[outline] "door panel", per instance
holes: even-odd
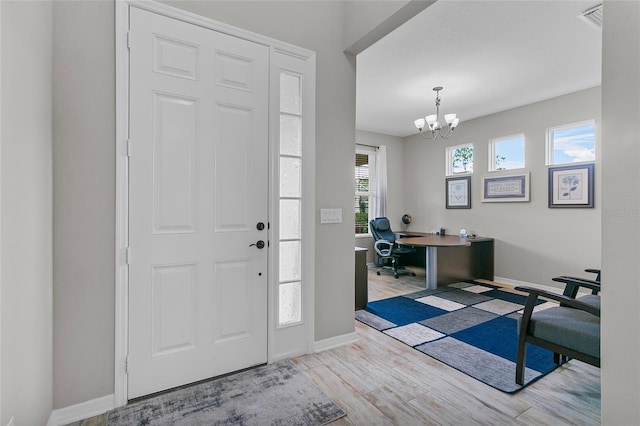
[[[197,148],[197,125],[199,105],[198,100],[175,96],[154,93],[153,176],[153,190],[154,234],[196,232],[197,224],[197,181],[198,175]]]
[[[215,305],[214,314],[214,344],[244,338],[250,334],[251,324],[246,320],[251,317],[247,304],[243,303],[250,295],[250,286],[248,276],[250,271],[247,260],[217,261],[214,268],[214,281],[218,283],[215,287],[214,301]]]
[[[253,201],[247,198],[251,192],[250,188],[253,184],[249,172],[253,158],[252,147],[253,143],[251,131],[245,127],[243,123],[250,123],[254,114],[249,110],[227,105],[217,105],[216,116],[217,140],[215,156],[216,160],[215,175],[215,182],[233,181],[233,186],[220,185],[215,193],[216,217],[215,228],[217,232],[240,231],[246,231],[252,227],[249,221],[247,206]],[[236,159],[233,164],[224,160],[228,158]]]
[[[152,291],[151,298],[152,312],[154,319],[152,323],[153,328],[151,332],[153,337],[152,350],[152,356],[156,357],[194,349],[197,345],[197,331],[196,326],[197,302],[198,298],[197,267],[195,263],[185,265],[174,265],[154,266],[152,274]]]
[[[198,45],[179,40],[174,40],[154,34],[153,38],[154,72],[161,73],[171,76],[185,78],[193,80],[198,80],[199,58],[199,52]]]
[[[259,249],[249,245],[267,238],[266,230],[257,231],[255,223],[268,221],[268,47],[260,45],[131,7],[130,94],[130,128],[131,150],[129,178],[129,236],[131,255],[129,270],[129,356],[128,389],[129,399],[267,362],[267,248]]]

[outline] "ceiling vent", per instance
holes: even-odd
[[[601,4],[585,11],[578,17],[589,23],[596,26],[596,27],[601,28],[603,19],[603,5]]]

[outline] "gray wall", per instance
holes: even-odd
[[[51,4],[38,2],[8,2],[2,1],[1,44],[2,59],[1,78],[2,95],[1,163],[1,243],[2,261],[0,278],[2,287],[1,312],[1,415],[0,424],[6,425],[13,416],[16,425],[31,425],[44,424],[51,410],[52,384],[51,330],[52,308],[52,290],[51,205],[52,201],[51,74],[52,49],[51,44],[52,20]]]
[[[640,192],[637,187],[640,182],[640,120],[640,2],[612,1],[606,0],[604,5],[602,108],[602,171],[602,264],[603,268],[602,343],[602,424],[607,425],[624,425],[639,424],[640,420],[640,336],[637,330],[640,319],[638,306],[640,301]]]
[[[409,1],[403,0],[382,1],[378,0],[359,0],[357,1],[345,1],[344,6],[344,15],[345,19],[344,32],[344,47],[346,51],[357,55],[376,42],[435,2],[435,0],[413,0]]]
[[[53,155],[54,201],[53,205],[54,289],[53,355],[54,367],[54,409],[113,393],[114,371],[115,193],[115,145],[114,6],[112,2],[54,1],[53,6],[54,31],[53,36],[54,55],[53,66]]]
[[[594,88],[546,101],[461,123],[453,137],[445,141],[424,140],[419,134],[405,139],[404,163],[405,177],[405,210],[413,216],[412,229],[428,231],[445,227],[449,233],[456,233],[463,227],[476,234],[495,238],[495,276],[513,280],[552,286],[551,278],[560,275],[580,275],[585,267],[600,268],[600,218],[602,201],[600,195],[600,138],[596,135],[597,160],[595,170],[596,182],[595,209],[548,209],[548,178],[545,163],[545,136],[546,128],[591,119],[596,119],[596,133],[600,128],[600,88]],[[530,172],[530,202],[516,203],[481,203],[482,176],[488,176],[488,139],[524,132],[526,140],[525,157],[526,171]],[[472,209],[445,209],[445,147],[464,143],[474,143],[474,170],[471,180]],[[513,174],[523,172],[515,169]]]
[[[113,393],[114,260],[115,126],[114,101],[114,4],[110,1],[87,2],[54,2],[54,147],[54,245],[55,249],[54,264],[54,408],[60,408]],[[352,173],[353,143],[355,135],[355,62],[353,57],[343,53],[343,2],[197,2],[179,1],[171,4],[182,9],[316,51],[317,57],[316,208],[342,208],[344,212],[352,210],[353,184]],[[337,225],[316,225],[316,299],[315,338],[321,340],[353,332],[353,282],[354,270],[352,246],[353,218],[346,217],[345,223]]]
[[[404,175],[404,147],[403,138],[358,130],[356,130],[356,144],[368,145],[377,147],[383,145],[387,146],[387,185],[388,189],[387,198],[387,216],[390,220],[391,226],[394,231],[399,231],[405,229],[400,219],[404,213],[405,200]],[[372,236],[366,237],[357,237],[355,240],[355,247],[364,247],[368,249],[367,256],[367,263],[375,263],[375,255]]]
[[[368,1],[349,2],[345,3],[344,10],[345,23],[343,38],[343,47],[347,48],[360,40],[372,31],[372,22],[374,26],[378,26],[404,6],[410,2],[406,0],[390,1]]]

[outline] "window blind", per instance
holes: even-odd
[[[376,181],[375,170],[375,149],[367,150],[357,149],[355,156],[355,194],[354,201],[355,223],[355,234],[366,234],[369,232],[368,225],[370,218],[371,209],[375,208]]]

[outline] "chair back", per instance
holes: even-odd
[[[389,220],[385,217],[382,217],[373,219],[369,222],[369,228],[372,235],[375,241],[384,240],[388,241],[393,244],[395,241],[396,237],[392,230],[391,231]]]

